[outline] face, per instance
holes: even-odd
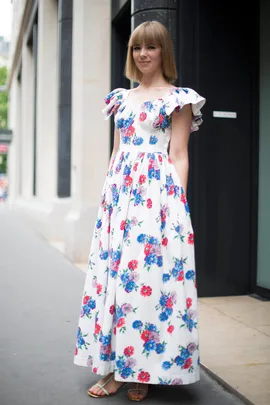
[[[139,44],[133,46],[133,58],[136,65],[140,72],[144,74],[152,74],[157,71],[161,70],[161,50],[160,46],[155,45],[151,44]]]

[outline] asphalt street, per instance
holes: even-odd
[[[93,405],[96,399],[87,397],[87,388],[96,381],[97,377],[88,370],[73,364],[73,357],[82,290],[84,284],[85,274],[71,263],[31,228],[26,218],[15,211],[1,206],[0,211],[0,360],[0,405]],[[202,369],[200,382],[187,386],[151,386],[148,397],[143,403],[148,404],[215,405],[244,405],[241,400],[228,392],[207,374]],[[129,402],[126,395],[128,384],[115,396],[102,400],[112,404]]]

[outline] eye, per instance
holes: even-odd
[[[157,48],[153,45],[148,45],[147,48],[150,49],[154,49]]]
[[[137,51],[140,50],[140,46],[133,46],[133,51]]]

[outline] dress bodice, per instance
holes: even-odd
[[[170,88],[165,96],[152,100],[148,100],[141,103],[135,103],[128,97],[129,90],[119,88],[114,90],[105,98],[106,106],[103,110],[105,118],[109,118],[115,112],[115,125],[118,129],[120,134],[120,149],[148,151],[166,151],[170,140],[172,128],[172,121],[171,117],[173,110],[178,112],[187,104],[191,104],[193,116],[192,119],[191,132],[198,130],[199,126],[202,122],[202,115],[200,110],[206,100],[193,90],[188,88]]]

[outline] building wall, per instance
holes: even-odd
[[[64,243],[66,253],[71,260],[78,262],[87,262],[90,240],[98,208],[100,195],[109,160],[109,151],[110,127],[109,122],[104,120],[101,113],[104,97],[110,90],[110,0],[87,0],[73,1],[73,22],[72,35],[73,39],[72,74],[70,78],[72,85],[71,196],[60,199],[57,194],[57,185],[59,173],[58,160],[62,152],[59,142],[58,112],[59,90],[59,55],[63,45],[58,36],[59,28],[57,0],[39,0],[38,9],[37,98],[34,104],[35,67],[33,54],[29,47],[25,32],[29,32],[28,21],[22,28],[22,17],[28,2],[17,0],[13,6],[14,18],[10,54],[13,65],[19,36],[23,38],[13,75],[10,80],[10,127],[13,131],[13,140],[11,145],[8,164],[10,189],[9,203],[27,215],[31,220],[34,227],[46,238],[51,241],[60,241]],[[35,108],[36,114],[36,195],[33,195],[34,151],[34,128]],[[70,7],[72,0],[66,0]]]

